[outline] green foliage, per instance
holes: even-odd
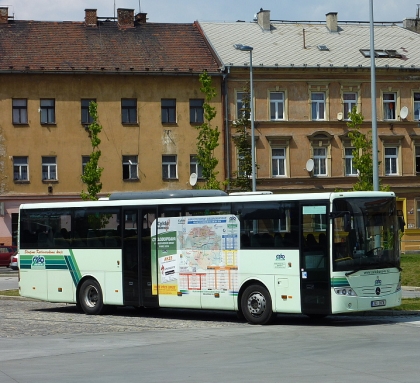
[[[103,169],[98,165],[101,154],[99,147],[101,141],[99,137],[102,127],[98,122],[97,105],[95,102],[90,102],[89,107],[89,113],[92,118],[93,122],[89,125],[88,129],[92,147],[92,152],[89,161],[85,166],[84,172],[80,179],[87,185],[87,192],[83,191],[81,193],[82,200],[98,200],[98,195],[102,189],[102,184],[100,180]]]
[[[364,135],[360,130],[360,127],[363,122],[364,118],[362,114],[357,112],[356,106],[352,110],[348,115],[350,120],[347,125],[351,130],[348,135],[354,148],[353,153],[353,164],[358,172],[358,181],[353,186],[353,191],[374,191],[373,180],[373,167],[372,152],[373,144],[371,131]],[[380,190],[387,191],[389,190],[389,186],[383,186],[380,184]]]
[[[212,80],[206,71],[201,74],[199,78],[201,85],[200,90],[205,96],[205,101],[203,105],[204,113],[204,123],[196,127],[199,131],[197,139],[197,162],[202,168],[202,174],[205,181],[204,185],[200,188],[205,189],[221,189],[221,183],[216,178],[219,172],[215,170],[219,161],[214,155],[214,151],[219,145],[219,140],[220,132],[217,126],[213,129],[211,122],[215,117],[217,113],[214,106],[213,108],[209,103],[216,95],[215,89],[212,85]]]
[[[244,94],[242,100],[243,107],[241,111],[241,117],[233,122],[236,127],[236,134],[233,138],[233,141],[237,149],[237,154],[239,158],[239,169],[233,173],[234,178],[230,181],[232,187],[241,191],[252,191],[252,179],[251,177],[253,169],[252,158],[252,146],[250,134],[251,129],[250,112],[250,92],[249,83],[247,83],[243,90]]]

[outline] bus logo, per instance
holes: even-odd
[[[375,286],[380,286],[382,283],[383,282],[379,279],[379,275],[375,281]]]
[[[276,257],[276,261],[285,260],[286,256],[283,254],[277,254]]]
[[[45,267],[45,257],[43,256],[33,256],[32,259],[32,267]]]

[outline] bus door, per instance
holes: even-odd
[[[157,296],[152,295],[151,255],[151,225],[156,217],[156,207],[142,208],[123,209],[123,226],[122,230],[123,246],[123,284],[124,304],[137,306],[154,307],[158,306]]]
[[[323,203],[317,202],[311,203],[301,203],[300,232],[301,239],[300,252],[301,309],[303,314],[315,314],[326,315],[331,313],[330,265],[329,249],[328,216],[328,202]]]

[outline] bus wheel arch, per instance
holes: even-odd
[[[261,324],[261,325],[270,323],[274,318],[276,314],[273,311],[273,304],[271,296],[266,286],[261,282],[257,280],[251,280],[242,286],[238,295],[238,307],[239,311],[248,323],[253,324]]]
[[[84,313],[90,315],[98,315],[104,312],[103,294],[102,289],[99,283],[95,278],[91,277],[86,277],[81,280],[78,286],[77,293],[77,305],[80,306]]]

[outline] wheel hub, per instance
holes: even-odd
[[[249,298],[248,299],[248,309],[250,313],[254,316],[258,316],[262,314],[265,311],[266,307],[266,302],[265,298],[261,293],[257,292],[250,294]]]

